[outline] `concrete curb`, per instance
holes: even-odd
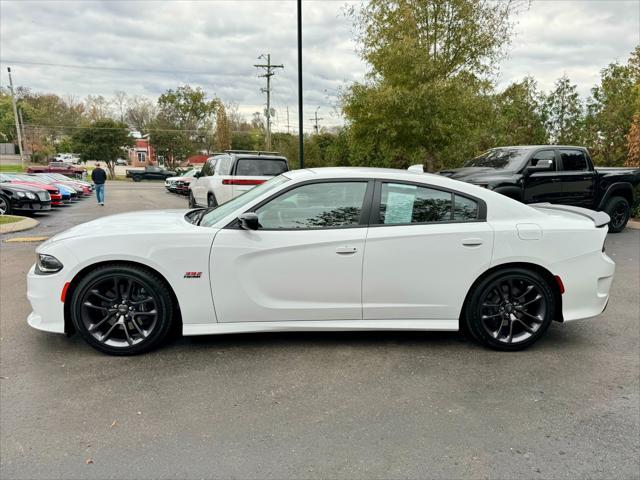
[[[639,229],[640,231],[640,220],[638,220],[630,219],[627,224],[627,227],[630,228],[635,229]]]
[[[39,223],[38,221],[32,218],[24,217],[23,219],[17,222],[6,224],[0,225],[0,234],[10,233],[17,232],[30,229],[36,227]]]

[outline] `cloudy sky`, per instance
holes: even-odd
[[[227,101],[238,104],[240,111],[247,114],[264,108],[264,95],[259,90],[266,85],[254,66],[260,54],[271,53],[273,63],[285,65],[273,78],[273,104],[277,112],[276,129],[286,129],[286,107],[289,107],[291,125],[295,124],[297,116],[296,13],[294,1],[51,1],[0,0],[0,85],[9,83],[5,68],[11,65],[15,84],[27,86],[33,90],[82,97],[88,94],[112,95],[115,90],[156,98],[162,91],[186,83],[199,86]],[[640,0],[533,0],[530,9],[520,14],[513,43],[496,79],[499,87],[533,74],[543,89],[550,89],[557,78],[566,73],[585,97],[597,81],[599,70],[612,61],[626,61],[630,51],[640,42]],[[309,119],[318,106],[322,126],[343,123],[335,107],[338,89],[363,77],[367,69],[356,54],[351,21],[343,15],[347,1],[326,1],[303,2],[305,129],[312,127]]]

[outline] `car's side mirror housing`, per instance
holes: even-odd
[[[247,212],[237,217],[241,228],[245,230],[256,230],[260,228],[259,218],[257,214],[253,212]]]
[[[535,166],[532,165],[527,167],[526,172],[530,174],[536,172],[553,171],[553,161],[548,159],[539,160]]]

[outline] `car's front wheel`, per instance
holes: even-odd
[[[526,348],[538,340],[550,326],[555,310],[555,297],[547,280],[535,271],[519,268],[506,268],[492,273],[482,280],[473,291],[466,307],[462,320],[466,331],[478,342],[493,349],[514,351]]]
[[[11,207],[10,200],[6,197],[4,195],[0,195],[0,215],[11,214]]]
[[[171,328],[174,307],[171,294],[163,279],[157,274],[142,267],[130,265],[108,266],[97,267],[81,280],[73,291],[70,310],[73,323],[78,333],[95,349],[111,355],[133,355],[148,351],[156,347],[165,339]]]
[[[139,175],[134,175],[132,178],[134,182],[140,182],[142,179],[143,178]]]

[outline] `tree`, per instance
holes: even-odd
[[[628,152],[627,160],[624,166],[631,167],[640,168],[640,114],[634,114],[633,121],[627,136]]]
[[[133,139],[130,137],[128,128],[124,123],[118,122],[111,119],[101,119],[93,122],[83,128],[78,129],[73,137],[74,145],[83,160],[94,160],[103,162],[107,165],[111,178],[115,178],[115,163],[116,159],[123,155],[123,149],[133,146]]]
[[[114,106],[115,111],[120,122],[124,124],[127,110],[127,96],[126,92],[122,91],[116,91],[113,98],[112,103]]]
[[[215,150],[221,152],[231,148],[231,144],[232,136],[230,123],[226,113],[225,107],[221,102],[217,110],[216,119],[215,141],[214,144]]]
[[[586,142],[596,163],[609,166],[623,166],[628,157],[627,136],[632,124],[634,114],[640,112],[638,107],[640,100],[640,67],[640,46],[635,49],[626,65],[613,63],[601,71],[601,79],[599,84],[593,88],[591,97],[587,103],[587,113],[585,121],[585,130]]]
[[[546,125],[549,136],[552,143],[557,144],[572,145],[581,143],[582,134],[583,114],[582,107],[577,90],[577,86],[570,83],[570,79],[565,75],[556,81],[554,90],[549,95],[546,100],[545,105]]]
[[[110,102],[102,95],[88,95],[85,100],[85,117],[92,122],[99,120],[110,118],[111,113],[109,105]]]
[[[142,134],[147,133],[147,127],[154,121],[156,114],[156,106],[147,98],[139,96],[136,96],[128,100],[125,118],[127,123]]]
[[[195,152],[194,146],[189,136],[188,132],[175,128],[174,124],[161,115],[155,121],[148,126],[150,143],[155,150],[157,155],[164,157],[166,165],[171,169],[174,169]]]
[[[469,141],[468,132],[477,130],[477,125],[486,123],[489,106],[486,95],[490,85],[482,78],[492,71],[509,41],[512,28],[511,16],[521,3],[516,1],[494,2],[475,0],[399,0],[395,2],[373,0],[359,10],[351,10],[359,36],[361,56],[370,66],[366,83],[354,83],[342,96],[342,108],[348,122],[352,156],[357,162],[375,166],[389,166],[403,168],[412,163],[426,163],[430,172],[438,166],[456,164],[476,152],[478,144]]]
[[[177,88],[176,90],[168,90],[159,97],[158,102],[158,106],[161,113],[167,120],[171,121],[183,129],[194,131],[202,127],[205,122],[214,113],[219,104],[219,99],[208,100],[206,92],[199,88],[193,89],[190,85],[185,85]]]

